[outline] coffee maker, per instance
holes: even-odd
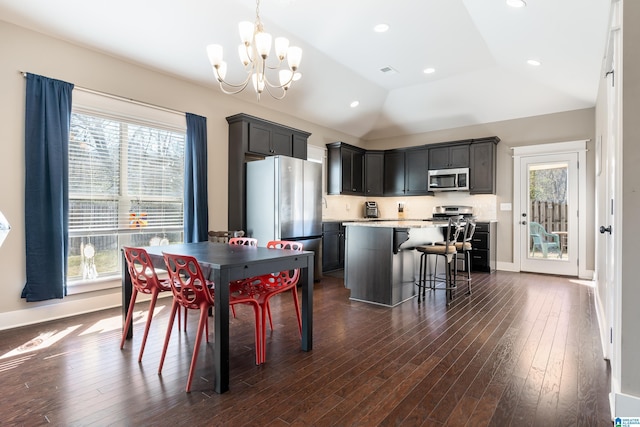
[[[379,212],[377,204],[377,202],[373,201],[367,201],[365,202],[364,213],[364,217],[367,218],[378,218],[379,216]]]

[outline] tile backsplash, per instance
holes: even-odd
[[[446,192],[431,196],[383,197],[335,196],[322,196],[323,220],[339,220],[360,219],[364,217],[364,201],[377,201],[381,218],[399,218],[398,205],[404,202],[404,219],[421,219],[430,218],[434,207],[444,205],[457,205],[472,206],[476,217],[483,220],[492,220],[497,218],[497,195],[471,195],[465,192]]]

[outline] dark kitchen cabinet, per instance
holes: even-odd
[[[384,159],[384,196],[390,196],[415,195],[425,195],[430,194],[427,190],[427,174],[428,148],[420,148],[401,150],[390,150],[385,152]]]
[[[365,168],[364,172],[365,178],[365,186],[364,191],[366,196],[382,196],[384,188],[384,151],[367,151],[365,154]]]
[[[424,195],[428,194],[428,180],[427,167],[429,155],[429,150],[426,148],[419,148],[417,149],[410,149],[405,151],[405,195]]]
[[[393,196],[404,195],[405,183],[405,158],[404,151],[398,150],[389,150],[384,152],[384,196]]]
[[[491,272],[496,270],[496,250],[497,243],[496,222],[477,222],[475,232],[472,238],[471,267],[471,271]]]
[[[496,194],[496,144],[500,140],[496,137],[480,142],[476,142],[470,145],[470,169],[469,188],[470,194]]]
[[[302,134],[298,134],[294,133],[293,136],[292,153],[292,157],[307,160],[307,141],[308,137]]]
[[[365,150],[340,142],[327,144],[328,154],[327,194],[334,195],[340,194],[347,195],[364,195],[364,168]]]
[[[284,155],[298,158],[307,159],[307,141],[310,133],[245,114],[241,113],[226,118],[228,126],[228,230],[246,230],[245,200],[246,196],[245,163],[253,159],[259,159],[273,155]]]
[[[322,268],[323,272],[326,272],[344,268],[345,236],[345,227],[339,222],[323,222],[322,227]]]
[[[470,158],[469,144],[454,144],[435,147],[429,149],[428,169],[433,170],[452,168],[465,168],[469,167],[470,161],[469,156]]]
[[[293,152],[292,145],[293,141],[293,137],[292,133],[285,130],[281,130],[272,125],[254,122],[250,122],[249,127],[248,152],[269,156],[274,155],[283,155],[291,157]]]

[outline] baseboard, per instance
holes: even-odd
[[[516,267],[515,263],[507,262],[497,262],[497,270],[504,271],[516,272],[520,272],[519,268]]]
[[[608,351],[610,344],[609,342],[610,338],[608,330],[607,323],[605,315],[606,314],[598,290],[598,285],[596,281],[596,286],[594,294],[594,301],[596,310],[596,314],[599,328],[598,326],[603,354],[603,357],[608,360],[609,360],[611,356]]]
[[[510,262],[497,262],[497,270],[504,271],[516,272],[520,272],[520,270],[516,263]],[[578,278],[586,280],[593,280],[594,274],[594,270],[581,270],[578,274]]]
[[[99,296],[84,298],[78,298],[68,297],[62,300],[53,300],[41,303],[27,303],[30,304],[41,304],[26,308],[9,312],[0,313],[0,330],[5,330],[49,321],[73,316],[102,310],[122,306],[122,299],[120,289],[116,292]],[[143,294],[139,294],[137,302],[148,300],[150,296]],[[164,292],[159,295],[160,297],[171,296],[171,292]]]
[[[578,278],[585,280],[594,280],[594,276],[595,272],[592,270],[581,270],[580,269]]]

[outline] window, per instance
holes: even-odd
[[[69,146],[69,249],[67,278],[69,286],[84,282],[117,277],[121,274],[121,256],[120,249],[123,245],[142,246],[183,242],[183,204],[185,129],[155,120],[141,119],[139,114],[127,114],[128,105],[116,112],[118,104],[128,104],[124,101],[107,99],[110,107],[88,108],[76,104],[75,90]],[[136,110],[149,110],[152,115],[154,108],[137,105]]]

